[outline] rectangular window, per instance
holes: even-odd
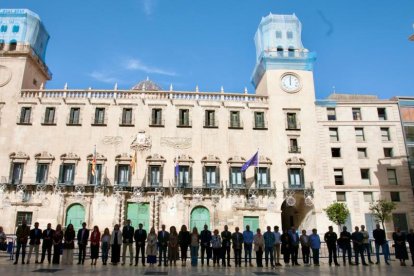
[[[367,158],[367,149],[365,148],[357,148],[358,156],[359,159],[362,159]]]
[[[190,167],[188,166],[179,166],[178,183],[178,187],[183,188],[190,187],[191,176],[190,175]]]
[[[152,110],[151,125],[154,126],[163,126],[162,109],[156,108],[155,108],[153,109]]]
[[[408,226],[407,215],[404,213],[394,213],[392,216],[394,225],[394,229],[398,227],[403,232],[408,233]]]
[[[330,121],[335,121],[336,119],[336,109],[334,108],[327,108],[327,119]]]
[[[215,111],[213,110],[206,110],[205,113],[205,122],[204,127],[217,127],[217,123],[215,119]]]
[[[390,135],[389,128],[381,128],[381,135],[382,141],[391,141]]]
[[[7,25],[2,25],[0,28],[0,32],[4,32],[2,33],[7,32]]]
[[[118,169],[117,176],[117,184],[121,186],[127,186],[129,185],[130,177],[130,165],[118,165],[117,168]]]
[[[331,148],[331,156],[334,158],[340,158],[341,156],[341,148]]]
[[[97,125],[104,125],[105,123],[105,108],[96,108],[95,113],[94,124]]]
[[[293,32],[292,31],[288,31],[287,34],[287,38],[289,39],[293,39]]]
[[[231,111],[230,114],[230,122],[229,127],[232,128],[241,128],[240,113],[239,111]]]
[[[80,108],[75,107],[70,109],[69,120],[68,124],[71,125],[79,125],[80,123]]]
[[[11,168],[10,183],[13,184],[21,184],[22,182],[23,173],[24,167],[24,163],[18,163],[14,162],[11,164]]]
[[[292,138],[290,139],[289,140],[289,153],[300,153],[301,151],[300,147],[298,146],[298,142],[297,138]]]
[[[408,143],[414,143],[414,126],[404,126],[405,136],[407,144]]]
[[[386,108],[377,108],[378,116],[379,120],[383,120],[381,121],[387,120]]]
[[[149,183],[151,187],[160,187],[162,182],[161,181],[162,167],[158,165],[150,165],[149,168],[150,176],[149,174],[150,179]]]
[[[398,183],[397,179],[396,170],[394,169],[387,169],[388,184],[389,183],[391,185],[397,185]]]
[[[329,128],[330,142],[339,142],[338,128]]]
[[[48,172],[49,168],[49,164],[39,163],[37,165],[36,182],[38,184],[46,184],[47,182]]]
[[[63,184],[72,185],[74,184],[75,168],[75,164],[69,163],[64,163],[66,164],[62,164],[60,168],[59,183]]]
[[[254,122],[255,128],[260,129],[264,129],[265,127],[265,125],[264,112],[254,112]]]
[[[16,221],[16,227],[20,226],[22,225],[22,221],[25,220],[28,226],[31,226],[32,224],[32,219],[33,213],[31,212],[17,212]]]
[[[390,197],[392,202],[400,202],[400,193],[398,192],[390,192]]]
[[[133,125],[132,108],[123,108],[122,113],[121,125],[127,126],[131,126]]]
[[[55,124],[55,108],[53,107],[47,107],[45,113],[45,115],[43,123],[47,125],[54,124]]]
[[[364,130],[363,128],[355,128],[355,134],[357,143],[358,142],[363,142],[365,141]]]
[[[344,182],[343,169],[334,169],[334,173],[335,185],[344,185]]]
[[[14,33],[18,33],[20,28],[19,27],[18,25],[14,25],[12,29],[13,34]]]
[[[186,127],[190,126],[189,109],[180,109],[179,112],[179,117],[178,126]]]
[[[214,166],[205,166],[204,169],[205,173],[204,178],[204,183],[206,187],[214,187],[218,185],[219,184],[218,177],[218,167]]]
[[[362,120],[361,111],[361,109],[359,108],[352,108],[353,121],[354,120]]]
[[[363,185],[369,185],[371,184],[370,179],[370,170],[368,169],[360,169],[361,180]]]
[[[292,168],[288,169],[288,176],[289,184],[290,188],[303,188],[304,186],[304,177],[303,170],[299,168]]]
[[[384,157],[393,157],[393,148],[385,148],[383,149],[384,151]]]
[[[338,202],[346,202],[346,192],[336,192],[336,198]]]
[[[364,202],[371,203],[373,202],[373,193],[371,192],[363,192]]]
[[[282,38],[282,32],[280,31],[276,31],[276,38]]]
[[[231,167],[230,172],[231,175],[230,176],[231,186],[235,186],[240,187],[244,184],[243,177],[243,172],[241,171],[241,167]]]
[[[22,107],[21,109],[20,124],[31,124],[31,107]]]
[[[96,164],[95,167],[95,175],[92,174],[92,165],[90,162],[88,170],[88,179],[89,179],[88,183],[91,185],[101,185],[102,181],[102,164]]]
[[[296,113],[287,113],[287,129],[292,130],[298,129],[298,126]]]
[[[270,173],[269,168],[265,167],[260,167],[258,171],[256,167],[255,169],[255,173],[256,187],[259,188],[266,188],[270,187]]]

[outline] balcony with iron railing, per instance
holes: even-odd
[[[135,117],[131,116],[133,117],[123,117],[122,115],[119,119],[119,126],[124,127],[133,127],[135,124]]]
[[[189,119],[177,119],[177,127],[180,128],[191,128],[192,126],[192,121]]]
[[[300,122],[297,120],[295,121],[286,121],[286,130],[300,130],[301,128]]]
[[[253,120],[253,129],[256,130],[267,130],[268,128],[268,124],[266,120],[263,121]]]
[[[289,153],[301,153],[301,147],[299,146],[289,146]]]
[[[82,117],[78,117],[76,118],[72,117],[69,115],[68,114],[66,121],[66,125],[69,126],[81,126],[82,124]]]
[[[206,128],[218,128],[219,125],[218,120],[204,120],[204,122],[203,127]]]
[[[313,189],[313,182],[306,182],[303,181],[296,183],[283,182],[283,186],[284,190],[302,190]]]
[[[95,116],[97,115],[92,115],[91,118],[91,125],[94,126],[107,126],[107,120],[108,120],[107,116],[99,117]]]
[[[150,118],[149,121],[149,126],[152,127],[163,127],[165,126],[165,122],[163,118]]]
[[[229,120],[228,128],[231,129],[243,129],[243,122],[240,120]]]

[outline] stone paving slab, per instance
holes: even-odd
[[[104,266],[100,264],[93,266],[88,262],[83,265],[51,265],[45,264],[13,265],[11,261],[2,258],[0,261],[0,276],[18,276],[29,275],[33,276],[42,275],[94,275],[114,275],[118,276],[129,275],[159,275],[174,276],[178,275],[199,276],[221,275],[254,276],[279,275],[305,276],[322,275],[333,275],[384,276],[394,275],[403,276],[410,276],[414,275],[414,268],[409,265],[406,267],[401,267],[398,262],[393,261],[390,266],[383,265],[373,265],[366,267],[361,266],[331,267],[322,263],[320,267],[306,266],[292,267],[286,266],[275,269],[251,267],[232,268],[220,267],[189,267],[191,266],[184,267],[180,266],[172,267],[138,267],[126,265],[124,266],[119,265],[115,266],[110,265]]]

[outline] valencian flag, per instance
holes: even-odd
[[[244,163],[241,169],[242,172],[246,171],[250,166],[257,166],[258,164],[258,150],[248,161]]]
[[[96,173],[96,146],[95,144],[93,158],[91,166],[91,173],[94,177]]]
[[[176,158],[175,167],[175,176],[178,177],[179,175],[179,166],[178,157]]]
[[[132,175],[136,174],[135,173],[136,164],[137,160],[137,151],[134,151],[134,155],[132,159],[131,160],[130,164]]]

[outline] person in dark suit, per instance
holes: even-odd
[[[292,265],[295,266],[295,265],[298,266],[299,265],[298,260],[298,253],[300,241],[299,236],[296,231],[295,227],[292,227],[291,230],[290,234],[291,238],[291,251]]]
[[[324,238],[324,240],[328,248],[329,256],[329,263],[330,267],[332,265],[332,261],[334,262],[335,266],[339,266],[339,264],[337,260],[337,245],[336,247],[337,241],[337,234],[333,231],[333,227],[331,226],[328,227],[329,231],[325,233]]]
[[[130,265],[132,265],[134,256],[133,255],[133,249],[132,249],[134,234],[134,227],[131,226],[131,220],[127,219],[126,224],[123,228],[122,230],[123,246],[122,265],[125,265],[126,258],[126,254],[127,248],[129,249],[130,261]]]
[[[406,237],[407,237],[407,241],[409,245],[410,252],[411,254],[412,266],[414,266],[414,230],[412,229],[410,229],[409,232]]]
[[[78,230],[77,237],[79,252],[78,265],[81,264],[83,265],[84,263],[85,258],[86,254],[86,249],[89,237],[89,231],[90,230],[86,229],[86,224],[84,221],[82,224],[82,228]]]
[[[224,226],[224,230],[225,231],[221,232],[222,244],[222,264],[225,268],[226,264],[226,254],[227,256],[227,266],[230,267],[231,267],[230,262],[230,257],[231,241],[232,235],[230,231],[228,231],[228,226],[226,225]]]
[[[284,261],[285,265],[289,264],[290,260],[291,250],[291,237],[288,232],[287,229],[283,229],[283,232],[281,236],[281,244],[282,242],[281,249],[281,253],[284,257]]]
[[[232,235],[232,240],[234,253],[235,259],[235,264],[236,268],[237,266],[241,267],[241,254],[244,240],[243,237],[243,233],[242,235],[239,231],[239,227],[237,227],[236,226],[235,231]]]
[[[147,237],[147,233],[145,229],[143,229],[143,225],[144,224],[140,223],[137,230],[135,230],[134,237],[134,239],[136,243],[135,265],[136,266],[138,265],[139,255],[139,254],[141,251],[142,265],[145,266],[145,244]]]
[[[349,265],[354,265],[354,263],[352,261],[351,239],[351,233],[347,231],[347,227],[345,226],[343,226],[343,230],[340,234],[340,238],[338,240],[338,244],[343,254],[343,264],[346,265],[346,252],[348,255],[348,261]]]
[[[38,261],[39,253],[39,248],[42,237],[42,231],[43,230],[39,229],[39,223],[37,222],[35,222],[35,228],[31,230],[30,229],[30,233],[29,252],[27,260],[27,264],[29,264],[33,250],[35,251],[35,262],[36,264],[40,262]]]
[[[380,262],[379,252],[380,248],[381,247],[384,258],[386,264],[389,265],[389,251],[388,242],[387,242],[385,230],[384,230],[380,228],[380,224],[376,224],[376,228],[377,229],[373,230],[373,235],[375,243],[376,255],[376,263],[374,264],[379,264]]]
[[[201,254],[201,263],[202,267],[204,264],[204,257],[206,252],[207,267],[208,265],[209,267],[209,261],[211,257],[211,253],[212,251],[211,246],[211,242],[212,236],[211,231],[208,230],[208,226],[206,225],[204,225],[204,230],[202,230],[200,234]]]
[[[17,227],[16,234],[16,253],[14,265],[18,263],[20,252],[21,249],[22,251],[22,264],[25,264],[25,260],[26,248],[28,240],[28,238],[30,234],[30,228],[27,224],[27,223],[25,219],[23,219],[21,225]]]
[[[42,244],[42,252],[41,259],[40,263],[43,263],[46,256],[46,251],[47,253],[47,258],[49,265],[51,261],[51,254],[53,243],[53,236],[55,231],[51,228],[51,224],[49,222],[47,225],[47,229],[44,230],[42,234],[43,243]]]
[[[165,225],[162,225],[162,230],[158,232],[158,236],[159,256],[159,265],[157,266],[161,266],[162,262],[162,257],[164,261],[164,266],[168,266],[167,254],[167,250],[169,239],[169,234],[165,229]]]

